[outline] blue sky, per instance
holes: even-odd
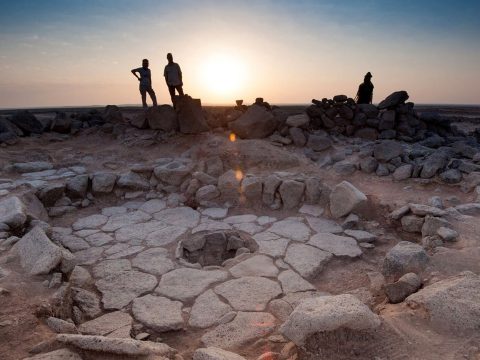
[[[375,101],[402,87],[411,93],[412,100],[423,103],[480,103],[480,16],[480,1],[396,1],[390,0],[298,1],[205,1],[101,0],[27,1],[0,1],[0,107],[18,106],[79,105],[114,103],[138,103],[138,92],[129,72],[144,56],[151,59],[154,82],[161,99],[167,102],[168,96],[161,77],[166,52],[173,51],[187,76],[187,88],[194,96],[203,98],[205,103],[224,103],[239,97],[250,99],[258,95],[277,103],[307,102],[313,97],[330,97],[341,91],[353,95],[365,72],[373,71],[376,88]],[[216,74],[207,74],[205,64],[217,52],[222,59],[229,59],[243,69],[243,83],[239,85],[236,93],[215,93],[208,83],[217,80]]]

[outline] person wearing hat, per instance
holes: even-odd
[[[369,71],[365,76],[364,78],[364,82],[359,86],[356,99],[357,100],[357,104],[372,104],[374,84],[371,81],[372,75]]]

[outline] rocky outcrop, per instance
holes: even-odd
[[[264,138],[272,134],[276,128],[277,124],[273,115],[269,110],[262,106],[252,105],[248,109],[242,116],[229,124],[229,128],[238,136],[243,139],[257,139]]]

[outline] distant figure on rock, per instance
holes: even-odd
[[[371,81],[372,75],[369,71],[365,76],[364,78],[364,82],[360,85],[357,94],[356,101],[357,99],[357,104],[372,104],[374,84]]]
[[[171,53],[168,53],[167,56],[168,63],[165,67],[164,74],[165,80],[168,87],[172,102],[175,108],[176,103],[175,98],[175,90],[179,91],[178,92],[179,96],[184,96],[183,89],[182,73],[180,67],[177,63],[173,62],[173,57]]]
[[[148,59],[143,59],[142,63],[142,67],[131,70],[132,74],[140,81],[139,88],[141,95],[143,108],[147,108],[146,97],[147,92],[152,100],[153,106],[157,107],[157,102],[155,93],[152,87],[151,76],[151,72],[149,68],[149,63]]]

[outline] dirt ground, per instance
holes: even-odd
[[[312,282],[319,290],[335,294],[349,292],[360,294],[370,286],[368,272],[380,272],[385,252],[402,239],[419,242],[421,239],[402,232],[400,228],[385,217],[388,212],[408,202],[425,203],[433,196],[441,196],[444,200],[455,196],[462,204],[473,201],[473,195],[461,192],[459,186],[450,186],[435,181],[427,182],[415,179],[395,183],[390,177],[383,178],[357,171],[353,176],[343,177],[308,160],[301,149],[286,146],[283,150],[300,159],[298,166],[285,166],[276,170],[313,175],[332,186],[346,179],[367,195],[370,201],[370,206],[363,215],[371,229],[380,229],[384,235],[378,241],[375,248],[357,260],[335,260]],[[85,166],[89,172],[112,169],[120,171],[136,163],[149,163],[159,158],[176,157],[188,151],[213,143],[220,144],[215,150],[234,157],[235,152],[227,153],[242,143],[242,139],[222,150],[222,144],[228,142],[228,132],[187,136],[175,135],[167,140],[146,146],[139,142],[133,145],[110,134],[85,131],[65,139],[52,134],[45,134],[39,137],[21,138],[16,145],[0,148],[0,169],[13,162],[50,161],[57,167],[77,165]],[[378,313],[382,314],[386,321],[380,334],[364,336],[373,339],[362,354],[347,354],[344,345],[341,351],[326,346],[333,339],[325,338],[312,339],[311,349],[323,349],[323,359],[375,359],[370,355],[383,353],[384,357],[374,357],[379,360],[395,359],[480,359],[480,335],[467,338],[459,337],[454,334],[443,334],[430,328],[427,322],[412,315],[410,310],[403,304],[387,304],[384,298],[366,299]],[[10,263],[13,275],[4,280],[0,276],[0,287],[9,290],[10,294],[0,295],[0,359],[19,359],[29,356],[29,351],[38,343],[52,338],[53,332],[36,316],[42,313],[42,305],[54,291],[45,287],[42,283],[47,277],[27,277],[18,265]],[[433,272],[437,278],[443,278],[464,270],[480,273],[480,223],[473,217],[470,221],[453,224],[460,230],[461,236],[460,241],[448,246],[456,251],[453,255],[433,254],[431,267],[424,275],[427,284]],[[52,226],[71,225],[75,219],[98,212],[101,208],[122,203],[117,197],[97,198],[93,205],[50,221]],[[191,333],[176,332],[161,335],[163,340],[173,347],[182,347],[185,360],[200,343],[198,335]],[[253,360],[264,351],[264,345],[260,343],[243,353]],[[263,209],[261,214],[271,214],[279,218],[296,215],[296,211],[276,211]],[[263,166],[259,163],[244,171],[271,172],[271,166]],[[275,161],[282,165],[282,158],[275,159],[275,147],[271,146],[268,162],[276,166]],[[131,130],[131,135],[138,138],[151,136],[149,130]],[[335,338],[340,344],[355,341],[344,334],[339,334]],[[247,207],[239,207],[232,212],[239,214],[253,211]],[[300,357],[313,360],[316,356],[302,352]],[[335,151],[349,145],[340,143],[335,145]],[[12,178],[12,174],[0,173],[0,177]],[[281,348],[269,349],[277,352]]]

